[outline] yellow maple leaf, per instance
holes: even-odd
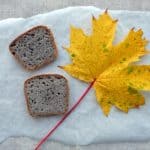
[[[142,38],[143,32],[140,28],[138,31],[131,29],[126,37],[119,44],[113,45],[113,42],[116,30],[117,20],[113,20],[106,10],[105,12],[96,19],[94,16],[92,19],[92,31],[91,35],[86,35],[81,29],[71,26],[70,41],[70,46],[66,49],[70,54],[72,59],[72,63],[62,67],[63,69],[74,77],[86,82],[91,82],[95,81],[93,86],[95,90],[98,103],[101,107],[105,115],[109,114],[110,110],[113,105],[126,113],[131,108],[136,108],[144,104],[144,97],[137,90],[150,90],[150,65],[139,66],[132,63],[138,61],[141,57],[149,52],[145,48],[148,42],[143,36]]]

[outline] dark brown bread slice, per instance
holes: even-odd
[[[44,74],[46,75],[41,75],[35,76],[31,78],[26,80],[24,84],[24,89],[27,106],[29,113],[33,116],[46,116],[60,114],[64,114],[68,109],[68,98],[69,92],[67,79],[64,77],[60,75],[54,74]]]
[[[10,51],[15,57],[26,69],[30,70],[34,70],[38,69],[43,66],[55,60],[57,56],[57,49],[53,36],[52,32],[45,26],[37,26],[33,28],[24,33],[19,36],[10,44],[9,49]]]

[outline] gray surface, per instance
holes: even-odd
[[[136,10],[150,10],[150,1],[148,0],[20,0],[0,0],[0,19],[2,19],[10,17],[26,17],[31,16],[35,14],[42,13],[56,9],[57,9],[69,6],[82,5],[87,5],[85,6],[92,5],[101,8],[117,9]]]
[[[41,150],[149,150],[150,148],[150,144],[146,143],[128,143],[120,144],[122,143],[114,144],[99,144],[84,146],[70,146],[54,142],[47,142],[43,147]],[[10,137],[12,138],[8,138],[5,142],[1,144],[0,150],[29,150],[33,150],[33,148],[37,143],[37,141],[33,139],[30,139],[26,137],[20,137],[14,138]],[[27,148],[28,146],[28,149]]]
[[[2,19],[12,17],[27,17],[31,16],[35,14],[47,12],[52,10],[69,6],[82,5],[93,5],[97,7],[105,9],[106,8],[113,9],[117,9],[138,10],[150,10],[150,1],[148,0],[111,0],[113,1],[107,0],[56,0],[39,0],[41,1],[35,0],[21,0],[23,1],[17,0],[0,0],[0,19]],[[117,150],[115,149],[122,150],[149,150],[150,144],[150,143],[137,143],[107,144],[103,144],[87,146],[82,147],[76,146],[73,147],[54,142],[48,142],[44,145],[43,149],[46,150],[50,149],[55,150],[60,150],[58,149],[65,150],[99,150],[97,149],[106,150]],[[3,149],[10,150],[32,150],[37,142],[38,141],[28,138],[21,137],[17,137],[15,138],[9,138],[3,142],[0,146],[0,150],[5,150]]]

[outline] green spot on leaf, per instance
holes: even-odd
[[[133,72],[133,67],[128,67],[128,72],[127,70],[128,74],[129,74]]]
[[[71,57],[75,57],[75,54],[71,54]]]
[[[104,47],[103,52],[108,52],[109,51],[106,47],[105,49]]]
[[[126,58],[124,58],[119,62],[122,63],[126,61]]]
[[[109,104],[113,104],[111,102],[111,100],[107,100],[108,105]]]
[[[103,44],[102,47],[105,48],[106,48],[106,44]]]
[[[107,47],[106,48],[106,44],[104,44],[102,45],[103,51],[104,52],[108,52],[109,51]]]
[[[126,43],[125,46],[127,49],[129,47],[129,43]]]
[[[129,84],[130,86],[134,86],[133,85],[130,81]]]
[[[121,59],[124,61],[126,61],[126,58]]]
[[[142,85],[139,85],[138,89],[141,90],[144,88]]]
[[[128,88],[128,92],[131,94],[137,94],[137,90],[136,90],[133,88],[129,86]]]

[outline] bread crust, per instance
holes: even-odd
[[[27,105],[27,109],[29,113],[32,117],[38,117],[43,116],[41,117],[46,116],[44,117],[48,116],[57,115],[61,115],[65,114],[68,110],[69,104],[68,105],[69,101],[69,90],[68,81],[64,76],[57,74],[40,74],[42,75],[37,75],[33,76],[25,81],[24,84],[24,91],[26,103]],[[66,80],[67,84],[67,96],[65,98],[66,104],[66,108],[64,112],[62,113],[63,112],[51,113],[32,113],[31,109],[30,111],[30,107],[27,91],[27,83],[32,80],[35,79],[39,78],[40,77],[48,77],[51,76],[62,78]]]
[[[42,25],[41,25],[34,27],[21,34],[11,42],[9,46],[9,50],[11,53],[16,59],[25,69],[29,71],[36,70],[37,70],[42,67],[46,66],[46,65],[51,63],[51,62],[55,61],[58,55],[58,51],[54,38],[52,31],[46,26]],[[27,35],[27,33],[33,30],[38,29],[38,28],[42,28],[46,30],[47,30],[48,34],[49,32],[50,38],[50,42],[51,40],[53,44],[52,45],[54,50],[53,59],[54,60],[49,59],[45,60],[42,64],[33,66],[29,67],[31,66],[28,66],[24,63],[23,62],[19,57],[18,55],[14,55],[13,52],[15,51],[11,48],[11,44],[12,45],[17,41],[24,35]]]

